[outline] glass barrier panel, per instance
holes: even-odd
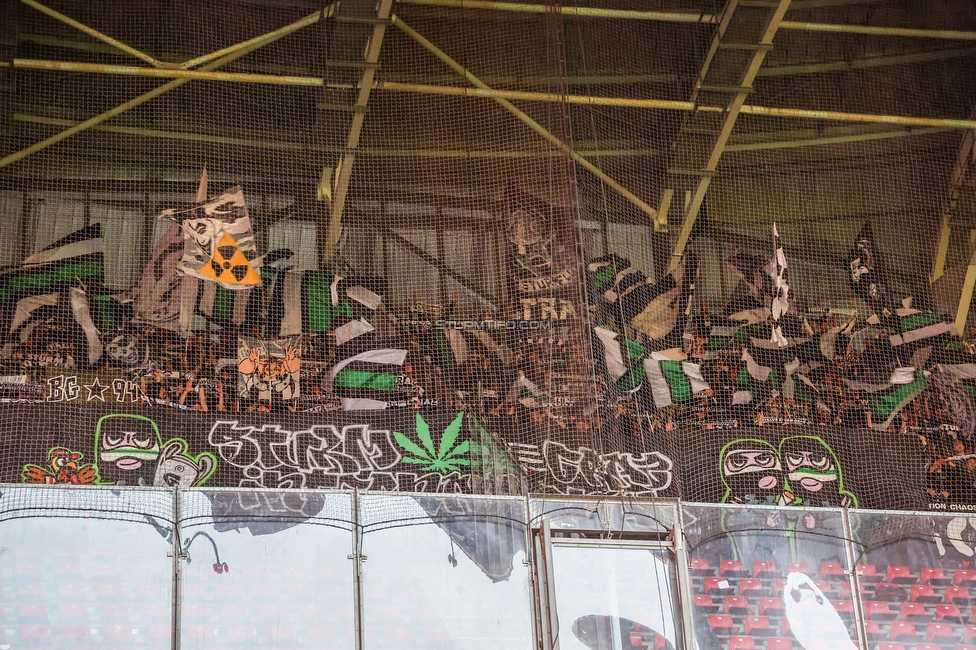
[[[368,558],[363,567],[363,599],[365,646],[368,650],[447,649],[529,649],[533,647],[529,569],[525,564],[525,523],[524,501],[517,499],[428,496],[415,497],[374,494],[360,495],[360,519],[364,529],[362,551]]]
[[[609,533],[639,533],[656,534],[667,533],[673,528],[677,511],[677,503],[673,501],[650,501],[549,498],[539,496],[530,498],[531,524],[537,528],[542,518],[548,520],[553,531],[603,531]]]
[[[754,647],[797,648],[852,649],[857,642],[851,584],[844,537],[843,511],[825,508],[699,505],[682,505],[683,530],[686,536],[691,577],[692,609],[696,639],[700,649],[742,649]]]
[[[186,555],[182,575],[181,643],[183,649],[250,648],[354,648],[354,609],[353,566],[348,557],[352,547],[352,494],[336,492],[196,490],[180,492],[181,540]]]
[[[119,490],[89,487],[23,486],[3,486],[0,497],[0,648],[132,648],[165,650],[171,647],[172,609],[172,558],[173,492],[166,490],[136,489]]]
[[[558,624],[558,638],[560,650],[614,650],[629,649],[670,650],[681,647],[677,614],[678,595],[673,554],[666,548],[607,542],[601,545],[553,539],[552,557],[553,571],[553,586]]]
[[[852,534],[855,540],[856,564],[864,606],[867,634],[872,646],[879,643],[928,644],[925,650],[950,649],[973,645],[976,638],[970,589],[976,597],[976,571],[973,567],[973,558],[976,553],[976,519],[965,515],[856,511],[851,513]]]

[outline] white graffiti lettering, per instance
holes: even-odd
[[[509,450],[523,469],[528,472],[537,472],[545,466],[547,481],[546,487],[563,494],[586,494],[596,492],[636,496],[658,496],[671,485],[673,464],[670,458],[659,452],[646,452],[639,454],[616,452],[599,454],[592,449],[583,447],[573,450],[558,442],[544,441],[540,452],[538,445],[520,444],[509,444]]]
[[[420,474],[398,470],[402,456],[389,430],[371,429],[368,424],[344,426],[340,429],[332,425],[316,425],[300,431],[287,430],[276,424],[257,426],[240,425],[235,421],[216,421],[210,432],[208,441],[215,449],[221,461],[241,470],[240,487],[293,488],[351,488],[421,492],[461,492],[469,489],[470,477],[457,472]]]

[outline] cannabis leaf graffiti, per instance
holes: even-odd
[[[416,416],[416,431],[422,447],[400,432],[392,432],[399,446],[414,456],[403,456],[402,463],[424,465],[423,471],[437,471],[443,473],[454,471],[460,471],[462,466],[469,466],[471,461],[462,457],[469,452],[469,441],[465,440],[455,446],[462,424],[464,414],[462,411],[443,431],[436,452],[431,436],[429,426],[418,412]]]

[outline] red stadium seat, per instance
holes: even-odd
[[[749,601],[746,597],[740,596],[725,596],[724,601],[724,611],[729,614],[746,614],[749,610]]]
[[[835,591],[834,587],[836,583],[829,582],[821,580],[822,581],[814,581],[814,583],[825,595],[829,597],[833,597]]]
[[[976,650],[976,647],[969,645],[954,645],[952,650]]]
[[[887,582],[898,584],[906,584],[917,583],[918,581],[916,577],[912,575],[908,567],[890,565],[887,569]]]
[[[780,620],[781,636],[786,637],[790,635],[790,627],[788,619],[785,616]]]
[[[22,625],[20,629],[20,637],[24,639],[35,640],[45,639],[49,637],[50,632],[48,626],[44,625]]]
[[[904,646],[902,643],[890,642],[883,642],[878,645],[878,650],[904,650]]]
[[[972,625],[966,625],[963,629],[963,642],[968,643],[974,638],[976,638],[976,626]]]
[[[890,610],[889,603],[880,601],[866,601],[864,605],[866,617],[870,620],[890,620],[896,618],[896,614]]]
[[[690,562],[690,570],[693,575],[714,575],[715,571],[710,565],[707,558],[692,558]]]
[[[766,591],[762,580],[751,578],[744,578],[739,580],[739,593],[744,596],[759,597],[765,595]]]
[[[962,586],[945,586],[945,603],[968,604],[969,598],[969,594],[968,587]]]
[[[47,615],[46,607],[42,604],[21,604],[18,609],[18,614],[20,618],[38,617],[42,617]]]
[[[703,580],[703,589],[706,594],[734,594],[734,589],[727,579],[716,577],[705,577]]]
[[[786,584],[786,579],[773,579],[773,595],[782,597],[785,590]]]
[[[928,621],[931,617],[926,612],[924,605],[918,602],[903,602],[900,606],[900,619],[907,621]]]
[[[866,632],[869,637],[879,637],[882,635],[879,623],[874,620],[865,621],[865,626]]]
[[[753,575],[755,578],[768,579],[774,578],[780,575],[779,571],[774,562],[762,561],[753,562]]]
[[[748,575],[748,572],[743,568],[743,564],[741,560],[721,560],[719,575],[725,577],[744,577]]]
[[[930,623],[927,627],[926,640],[930,642],[944,643],[947,641],[951,642],[958,640],[951,626],[943,623]]]
[[[783,601],[781,598],[759,598],[759,611],[760,615],[765,616],[771,615],[776,616],[780,616],[785,614],[785,609]]]
[[[732,617],[727,615],[717,615],[713,614],[708,616],[708,624],[714,634],[730,635],[736,630]]]
[[[953,584],[967,586],[976,586],[976,570],[970,570],[956,569],[953,574]]]
[[[755,650],[756,648],[755,643],[753,638],[749,636],[731,636],[729,639],[729,650]]]
[[[937,605],[935,609],[936,611],[936,620],[947,620],[951,622],[960,623],[962,622],[962,615],[958,605],[951,604],[949,605]]]
[[[842,582],[839,586],[839,594],[840,598],[848,599],[851,598],[852,590],[851,586],[849,582]],[[859,582],[859,593],[863,595],[867,595],[867,588],[863,582]]]
[[[893,621],[890,625],[890,637],[893,641],[904,640],[910,641],[915,639],[917,635],[914,623],[905,621]]]
[[[793,650],[792,642],[789,638],[775,637],[767,639],[766,644],[766,650]]]
[[[807,562],[795,563],[791,562],[787,564],[787,573],[797,572],[809,575],[809,566]]]
[[[943,650],[942,646],[938,644],[924,643],[917,643],[916,646],[916,650]]]
[[[911,585],[911,600],[917,602],[937,603],[942,601],[942,598],[936,594],[934,588],[930,585]]]
[[[694,605],[699,609],[711,613],[717,612],[719,610],[719,606],[715,604],[711,596],[700,594],[693,596]]]
[[[934,568],[922,567],[920,571],[921,582],[924,584],[945,585],[950,583],[950,580],[946,577],[943,569],[938,567]]]
[[[854,606],[853,601],[849,600],[837,600],[831,602],[836,612],[843,614],[854,614]]]
[[[856,565],[858,575],[864,582],[877,582],[881,580],[882,576],[878,574],[876,566],[872,564],[860,564]]]
[[[771,636],[775,635],[775,630],[770,624],[768,618],[764,616],[745,616],[744,631],[746,635],[761,636]]]
[[[843,566],[838,563],[820,563],[820,576],[822,580],[847,580]]]

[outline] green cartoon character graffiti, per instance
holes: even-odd
[[[822,507],[858,507],[858,501],[855,495],[844,488],[841,467],[836,454],[821,438],[814,436],[793,436],[782,439],[778,452],[786,468],[786,488],[792,504],[798,505]]]
[[[777,450],[773,445],[765,441],[756,439],[737,439],[725,445],[720,452],[720,471],[726,491],[722,499],[723,503],[774,505],[783,503],[784,481],[784,474],[781,461]]]
[[[112,414],[101,417],[96,425],[95,446],[99,477],[98,484],[174,486],[187,487],[204,484],[216,470],[216,457],[207,451],[193,457],[188,454],[186,441],[180,438],[173,438],[163,443],[157,424],[149,418],[142,415]]]

